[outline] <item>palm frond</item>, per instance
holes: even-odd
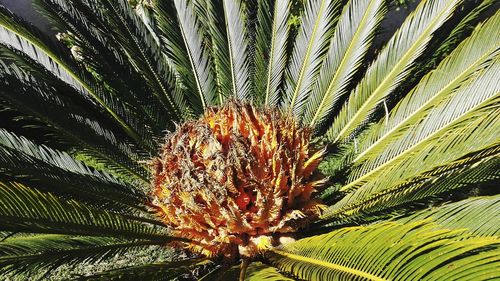
[[[124,212],[132,210],[143,209],[143,205],[147,197],[133,187],[120,182],[106,174],[92,170],[80,162],[75,160],[67,154],[47,147],[37,145],[23,137],[20,137],[0,128],[0,164],[1,178],[13,180],[30,185],[36,185],[66,199],[78,199],[92,206]]]
[[[315,0],[306,2],[303,14],[301,18],[301,26],[295,42],[293,51],[291,55],[287,70],[289,76],[285,87],[284,108],[291,112],[300,120],[306,101],[309,96],[312,87],[318,78],[319,72],[323,59],[328,48],[328,44],[333,33],[333,28],[338,18],[338,13],[340,1]]]
[[[17,17],[4,8],[0,6],[0,41],[3,45],[7,45],[21,51],[42,64],[53,73],[59,76],[62,80],[88,95],[107,111],[111,116],[123,129],[127,134],[140,144],[142,144],[141,136],[121,117],[111,105],[104,100],[110,97],[102,96],[106,94],[92,83],[92,79],[77,67],[77,66],[68,54],[62,51],[58,47],[53,45],[49,40],[33,27],[28,24]]]
[[[468,232],[476,236],[484,237],[488,236],[497,237],[500,233],[498,226],[500,223],[500,217],[497,215],[500,210],[500,195],[495,196],[471,198],[458,202],[449,204],[433,209],[421,211],[413,215],[398,220],[399,222],[404,223],[413,221],[430,219],[445,228],[452,229],[467,229]]]
[[[396,139],[412,128],[411,124],[416,124],[421,122],[430,115],[433,110],[454,97],[463,93],[459,90],[463,85],[471,83],[478,75],[482,75],[485,69],[497,62],[500,51],[500,32],[497,27],[500,23],[500,12],[490,19],[486,24],[477,26],[475,32],[469,37],[444,60],[438,67],[423,78],[420,82],[392,111],[384,120],[378,123],[376,127],[370,129],[369,134],[364,137],[358,147],[359,153],[353,162],[361,162],[375,157],[385,148],[393,144]],[[491,95],[500,89],[499,85],[490,90]],[[496,85],[493,81],[484,86],[491,84]],[[489,82],[483,80],[478,83]]]
[[[219,103],[222,104],[225,99],[233,96],[232,68],[230,59],[230,55],[227,32],[224,13],[224,9],[222,1],[199,0],[193,0],[197,8],[196,11],[201,21],[201,25],[205,32],[205,36],[208,37],[206,43],[209,47],[210,56],[212,60],[213,70],[215,74],[217,87],[217,92],[219,99]]]
[[[347,92],[347,87],[351,83],[353,76],[361,65],[371,43],[375,32],[386,12],[384,1],[364,1],[351,1],[345,6],[337,24],[317,83],[311,93],[309,100],[307,104],[303,122],[312,127],[322,124],[332,111],[338,102]]]
[[[421,2],[417,8],[407,19],[381,51],[377,58],[369,67],[364,77],[352,92],[340,111],[327,133],[328,138],[335,142],[343,141],[351,139],[356,130],[367,122],[376,108],[382,104],[392,93],[394,89],[406,79],[415,62],[424,51],[436,30],[443,26],[453,13],[462,0],[444,1],[429,0]]]
[[[448,36],[440,45],[436,53],[440,54],[442,53],[446,53],[446,50],[453,50],[452,46],[459,43],[460,38],[463,36],[463,33],[472,31],[477,24],[479,22],[485,18],[485,14],[491,12],[495,5],[495,0],[483,0],[473,4],[473,8],[466,16],[462,18],[458,24],[453,29]]]
[[[64,152],[58,151],[43,145],[38,145],[27,139],[16,135],[0,127],[0,145],[5,148],[14,150],[18,152],[47,163],[55,167],[58,167],[67,171],[99,178],[103,180],[112,183],[120,184],[120,182],[109,175],[105,173],[92,170],[87,166],[71,157],[71,156]]]
[[[285,281],[289,281],[293,280],[283,275],[275,268],[271,266],[264,264],[261,262],[252,262],[246,270],[246,273],[243,280],[250,281],[268,280]],[[217,268],[213,271],[199,279],[201,281],[215,281],[232,280],[236,280],[240,277],[241,269],[242,268],[238,265],[227,268],[228,267],[221,267]]]
[[[481,183],[490,182],[500,178],[500,162],[499,157],[500,149],[498,145],[476,152],[451,163],[438,167],[434,167],[428,171],[397,184],[393,184],[366,197],[351,201],[349,199],[351,195],[347,195],[345,201],[341,200],[325,212],[322,217],[325,221],[316,222],[317,227],[334,226],[355,223],[364,223],[392,215],[402,213],[417,206],[426,205],[436,201],[442,201],[439,197],[445,197],[454,191],[473,187]]]
[[[468,234],[466,230],[450,230],[428,220],[418,220],[402,224],[398,222],[388,222],[362,227],[350,227],[334,231],[328,234],[303,239],[279,248],[269,250],[266,256],[270,262],[284,272],[288,272],[301,279],[312,280],[350,280],[354,279],[377,280],[448,280],[452,276],[456,278],[463,274],[474,280],[485,280],[493,276],[498,276],[498,267],[500,263],[499,252],[500,240],[496,237],[475,237]]]
[[[417,81],[430,71],[436,67],[442,59],[443,59],[461,43],[464,39],[468,37],[478,24],[480,22],[489,17],[491,12],[493,15],[493,6],[495,2],[494,0],[480,0],[482,1],[472,2],[466,1],[459,9],[458,13],[459,22],[453,28],[444,40],[435,40],[432,45],[435,45],[433,50],[428,59],[423,60],[416,66],[414,72],[410,75],[414,78],[408,81],[409,85],[414,85],[413,81]]]
[[[282,95],[281,90],[284,78],[288,53],[287,52],[287,42],[290,27],[288,22],[290,15],[290,1],[274,1],[272,7],[268,1],[259,1],[259,13],[260,17],[258,21],[257,34],[257,42],[256,63],[256,93],[264,93],[264,104],[273,106],[277,105],[279,100]]]
[[[11,231],[41,233],[121,237],[129,239],[141,239],[165,243],[176,239],[154,228],[149,224],[143,223],[144,219],[140,217],[126,216],[102,210],[98,210],[73,200],[62,200],[51,194],[41,192],[18,183],[0,183],[0,229]]]
[[[190,260],[184,260],[153,264],[148,264],[137,266],[128,267],[112,270],[78,278],[77,280],[136,280],[141,279],[155,281],[166,280],[164,281],[172,280],[179,277],[192,277],[192,271],[210,264],[210,261],[201,259],[192,259]]]
[[[193,4],[186,1],[175,0],[175,6],[177,13],[180,27],[187,51],[193,73],[196,83],[196,87],[198,91],[203,108],[212,105],[216,102],[215,87],[215,82],[211,71],[208,57],[202,41],[201,33],[199,29],[198,19],[194,10]]]
[[[250,77],[250,64],[248,39],[248,33],[246,20],[248,16],[244,3],[240,0],[223,0],[224,10],[224,16],[226,23],[226,27],[227,41],[229,45],[229,56],[231,69],[232,85],[232,93],[236,99],[243,100],[252,96],[252,89]]]
[[[59,32],[58,37],[64,43],[70,44],[74,48],[78,48],[83,63],[99,83],[105,84],[106,90],[119,97],[122,102],[128,107],[128,112],[136,117],[147,128],[151,128],[153,136],[163,136],[164,124],[168,123],[168,116],[170,115],[165,107],[160,105],[157,97],[152,94],[148,86],[137,71],[129,64],[125,54],[121,52],[120,47],[109,35],[110,33],[95,26],[98,21],[86,7],[75,1],[47,0],[36,0],[34,3],[45,17],[49,19],[52,25],[56,27]]]
[[[428,74],[414,90],[397,105],[389,117],[374,126],[365,139],[371,145],[356,159],[359,164],[354,166],[349,177],[350,182],[340,190],[345,192],[358,189],[338,202],[325,213],[324,218],[332,218],[341,214],[359,214],[361,210],[378,210],[384,206],[393,207],[395,202],[399,204],[427,196],[438,194],[446,190],[436,185],[431,189],[423,191],[432,176],[441,175],[453,176],[454,171],[445,167],[455,168],[453,161],[474,152],[493,146],[498,143],[498,118],[499,112],[497,104],[499,96],[500,84],[493,78],[499,70],[498,57],[499,59],[498,39],[490,34],[497,32],[496,26],[500,18],[498,14],[483,26],[481,26],[432,72]],[[486,170],[482,174],[487,181],[492,170]],[[472,164],[483,157],[472,157]],[[456,188],[461,185],[447,185],[447,188]],[[483,28],[489,32],[482,33]],[[476,176],[475,181],[482,180]],[[455,172],[463,172],[458,168]]]
[[[357,186],[361,187],[353,192],[330,208],[334,209],[348,205],[369,197],[394,185],[402,183],[428,170],[438,169],[440,165],[444,165],[462,157],[473,149],[483,149],[498,143],[499,136],[497,123],[500,112],[498,105],[500,95],[497,89],[497,94],[476,106],[471,112],[462,113],[456,121],[450,123],[422,139],[414,138],[418,145],[412,147],[403,154],[388,161],[342,188],[346,190]],[[439,114],[443,111],[437,110],[432,118],[427,118],[423,126],[429,126],[430,122],[439,127],[441,122],[447,122],[446,117],[451,115]],[[468,106],[464,99],[470,99],[470,94],[451,104],[448,108],[457,108],[458,103]],[[494,75],[490,74],[489,80],[493,82]],[[497,69],[494,73],[498,73],[499,63]],[[414,132],[408,135],[415,136]]]
[[[195,26],[200,26],[197,15],[193,14],[195,10],[192,3],[184,9],[189,9],[189,14],[192,18],[197,20],[196,22],[191,24],[186,18],[182,19],[178,16],[176,7],[173,1],[155,1],[155,18],[158,28],[158,34],[163,44],[164,53],[166,57],[174,66],[179,85],[183,92],[196,93],[184,96],[185,97],[193,114],[198,114],[202,113],[204,109],[205,97],[201,96],[202,92],[197,87],[201,84],[197,80],[197,70],[193,68],[192,60],[197,58],[192,58],[190,52],[192,52],[186,42],[186,32],[190,32],[199,37],[195,42],[191,42],[199,53],[205,56],[207,52],[203,36],[199,34],[200,30],[186,30],[186,24],[190,24]],[[208,64],[200,71],[209,75],[211,71],[211,64]],[[208,57],[202,57],[201,59],[208,63]]]
[[[117,135],[101,122],[91,118],[89,109],[82,110],[79,104],[87,105],[92,109],[92,105],[85,101],[77,99],[78,96],[66,96],[67,93],[71,93],[71,88],[62,87],[60,84],[53,87],[41,84],[51,80],[51,78],[42,74],[36,78],[27,74],[12,65],[5,67],[0,66],[0,77],[4,86],[0,91],[0,96],[19,111],[40,121],[56,132],[58,136],[70,142],[73,147],[81,154],[89,155],[98,163],[105,163],[109,170],[126,178],[148,182],[144,168],[138,165],[135,161],[139,160],[140,155],[136,153],[134,147],[120,139]],[[30,67],[36,67],[36,63],[32,63]]]
[[[125,0],[113,1],[101,1],[97,3],[85,0],[79,0],[93,10],[95,15],[101,20],[101,24],[105,26],[126,54],[130,62],[134,65],[162,103],[171,113],[172,120],[180,120],[184,117],[181,111],[185,106],[184,96],[181,91],[177,88],[175,72],[164,56],[162,55],[161,48],[157,39],[145,25],[144,23]],[[173,129],[173,124],[169,124]]]
[[[79,110],[72,115],[76,114],[97,120],[102,124],[107,124],[108,129],[113,128],[114,133],[120,135],[124,142],[128,142],[134,150],[140,154],[144,154],[151,153],[156,145],[154,137],[145,125],[140,122],[135,113],[130,113],[131,108],[127,105],[118,101],[115,97],[110,96],[104,99],[123,119],[128,124],[134,128],[135,132],[146,139],[138,142],[124,134],[116,125],[115,121],[109,118],[108,114],[92,100],[91,101],[82,89],[78,90],[74,87],[64,82],[54,72],[48,71],[45,67],[22,52],[11,47],[0,44],[0,59],[3,65],[0,65],[0,75],[12,80],[10,84],[27,83],[29,88],[35,88],[28,84],[34,83],[41,87],[45,88],[44,95],[50,92],[56,96],[51,99],[58,99],[58,96],[62,96],[61,99],[69,100],[72,105],[78,104]],[[9,95],[8,100],[15,100],[14,103],[24,102],[24,100],[16,95],[15,90],[9,93],[6,88],[3,94]],[[5,88],[14,87],[14,85],[9,85]],[[20,107],[21,111],[25,110]],[[30,90],[27,94],[31,94]]]
[[[456,94],[435,107],[430,107],[430,113],[419,123],[411,124],[409,130],[405,130],[405,134],[395,140],[386,148],[380,151],[378,155],[354,168],[350,176],[350,182],[341,189],[345,191],[358,188],[368,183],[373,187],[388,181],[398,182],[432,167],[441,165],[459,158],[472,151],[487,147],[498,141],[498,117],[500,112],[498,106],[500,83],[494,79],[500,69],[497,56],[489,67],[476,73],[473,78],[459,88],[455,90]],[[373,179],[383,174],[383,178]],[[430,153],[435,157],[426,157]],[[365,191],[370,190],[366,186]]]
[[[254,47],[250,51],[254,53],[250,58],[252,59],[251,64],[251,76],[255,94],[252,98],[254,104],[260,105],[265,104],[266,96],[266,84],[267,72],[270,61],[269,60],[271,47],[272,43],[271,39],[273,35],[273,19],[275,8],[275,1],[257,1],[254,5],[256,11],[252,14],[252,18],[249,19],[250,24],[250,33],[252,36],[249,44]]]
[[[40,274],[46,271],[51,271],[62,265],[74,265],[85,262],[97,262],[105,260],[109,257],[119,254],[122,254],[133,248],[145,247],[157,243],[149,241],[132,241],[118,238],[102,237],[72,236],[52,234],[43,234],[30,236],[8,238],[0,243],[0,273],[4,274],[12,274],[16,275],[34,273]]]

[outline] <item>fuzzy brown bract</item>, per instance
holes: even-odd
[[[318,216],[322,205],[311,196],[326,180],[316,169],[326,151],[311,142],[311,129],[300,127],[292,117],[271,109],[258,109],[249,104],[238,103],[233,101],[224,106],[211,108],[198,120],[186,122],[168,135],[158,157],[152,161],[154,194],[152,204],[161,220],[172,229],[173,233],[193,241],[188,247],[193,251],[209,256],[222,255],[229,257],[253,257],[261,250],[278,243]]]

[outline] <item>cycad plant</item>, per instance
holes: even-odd
[[[500,278],[500,198],[496,181],[500,175],[500,15],[495,1],[423,0],[386,42],[377,38],[391,4],[383,0],[248,0],[167,0],[145,1],[105,0],[35,0],[39,9],[51,22],[58,35],[50,38],[6,9],[0,7],[0,234],[0,274],[9,280],[55,279],[57,270],[85,263],[88,271],[75,271],[71,278],[97,280],[236,280],[483,280]],[[119,258],[127,260],[104,268],[98,265]]]

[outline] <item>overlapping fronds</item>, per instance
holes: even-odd
[[[227,30],[224,13],[224,9],[222,1],[216,1],[196,0],[196,11],[200,20],[205,36],[209,38],[205,43],[211,47],[208,48],[216,78],[217,92],[219,99],[219,103],[222,104],[225,99],[233,96],[233,91],[232,68],[230,58],[230,52],[227,37]]]
[[[87,166],[76,160],[66,153],[52,149],[44,145],[38,145],[27,139],[16,135],[4,129],[0,128],[0,145],[4,148],[13,150],[31,157],[31,158],[40,160],[52,166],[66,170],[66,171],[99,178],[110,183],[121,184],[121,183],[109,175],[105,173],[92,170]],[[123,186],[125,191],[125,186]]]
[[[329,41],[333,33],[333,27],[338,19],[340,1],[318,0],[304,2],[305,7],[301,19],[301,24],[293,48],[287,70],[288,79],[285,88],[285,94],[283,98],[283,107],[290,112],[300,120],[306,101],[308,98],[311,90],[318,77],[320,68],[324,57],[329,45]]]
[[[398,184],[390,186],[358,200],[339,202],[333,206],[323,214],[323,219],[327,220],[327,225],[336,225],[349,224],[354,222],[361,223],[375,220],[393,214],[401,214],[418,204],[426,206],[431,202],[439,202],[440,197],[445,197],[454,191],[466,188],[472,188],[479,184],[496,180],[500,177],[500,148],[497,144],[489,148],[472,153],[468,156],[439,167],[434,167],[423,173]],[[325,221],[320,221],[316,224],[320,227],[325,225]]]
[[[491,8],[495,4],[495,0],[483,0],[474,2],[466,1],[457,14],[462,14],[461,20],[457,23],[442,42],[434,42],[435,47],[435,51],[433,51],[429,58],[422,61],[420,63],[416,68],[412,75],[413,79],[417,80],[434,68],[439,62],[441,60],[458,46],[474,29],[481,21],[485,19],[485,14],[491,13],[495,10]]]
[[[232,92],[235,98],[242,100],[251,97],[253,91],[251,83],[250,72],[250,65],[248,38],[248,29],[246,21],[248,12],[243,1],[239,0],[223,0],[224,12],[224,16],[226,24],[226,31],[229,50],[229,54],[232,82]]]
[[[132,248],[143,247],[156,243],[156,242],[136,240],[138,241],[106,237],[73,236],[53,234],[42,234],[20,237],[12,237],[5,240],[0,243],[0,274],[25,274],[33,273],[40,274],[46,271],[52,270],[62,265],[74,265],[84,262],[98,262],[106,259],[114,255],[121,254]]]
[[[318,81],[310,95],[309,100],[307,104],[303,122],[313,127],[319,124],[323,124],[338,102],[347,92],[347,87],[352,81],[352,77],[358,70],[363,60],[374,37],[374,34],[385,14],[386,9],[384,1],[365,1],[351,1],[345,6],[335,29],[325,61],[322,67]]]
[[[376,157],[383,149],[394,145],[395,140],[414,128],[411,124],[417,124],[426,118],[432,116],[432,111],[439,107],[449,105],[445,103],[459,95],[471,95],[482,91],[478,89],[465,92],[459,89],[470,83],[478,83],[484,87],[483,91],[489,93],[485,98],[500,90],[497,82],[481,78],[477,76],[489,77],[485,73],[490,66],[497,63],[500,53],[500,32],[497,28],[500,24],[500,13],[498,13],[485,24],[478,26],[473,34],[468,38],[434,70],[424,77],[419,83],[392,111],[390,115],[386,117],[369,131],[368,135],[363,138],[358,147],[359,154],[352,162],[362,162]],[[492,88],[487,92],[489,84]],[[477,78],[481,81],[473,81]]]
[[[104,163],[108,169],[116,174],[122,175],[132,180],[147,182],[145,178],[146,170],[135,162],[140,159],[141,154],[137,154],[137,149],[128,142],[118,138],[106,123],[99,119],[99,110],[96,114],[88,109],[84,109],[82,105],[92,106],[92,104],[71,94],[72,88],[55,83],[55,85],[47,85],[51,80],[51,75],[46,73],[31,61],[24,61],[22,57],[8,49],[0,48],[3,55],[7,50],[11,56],[16,55],[18,64],[24,63],[31,68],[30,72],[37,76],[28,75],[22,70],[9,64],[4,58],[0,58],[5,64],[0,65],[0,78],[4,86],[0,91],[0,96],[18,111],[46,124],[48,129],[52,130],[61,138],[72,144],[70,146],[80,154],[89,155],[96,163]],[[20,66],[26,69],[24,65]]]
[[[161,105],[155,95],[148,90],[148,86],[141,76],[128,61],[125,55],[120,51],[120,47],[108,31],[99,25],[99,21],[87,7],[78,1],[46,0],[38,0],[34,2],[59,32],[57,36],[61,42],[74,50],[78,50],[78,55],[81,59],[81,63],[88,69],[98,82],[105,84],[106,90],[114,96],[118,95],[121,101],[126,102],[127,113],[134,115],[145,128],[152,130],[151,134],[155,137],[161,137],[162,132],[169,121],[168,109]]]
[[[211,104],[217,94],[216,82],[210,58],[207,53],[211,50],[206,45],[202,28],[202,20],[198,15],[195,2],[176,3],[167,1],[159,1],[155,3],[155,18],[158,23],[158,34],[164,46],[164,53],[167,58],[171,62],[178,77],[178,82],[185,92],[190,92],[185,97],[193,113],[198,114],[202,113],[207,103]],[[176,10],[180,8],[183,13],[183,18]]]
[[[18,183],[2,182],[0,186],[0,228],[11,231],[24,232],[102,236],[122,237],[143,239],[165,243],[171,241],[173,238],[149,225],[143,223],[144,219],[138,217],[126,216],[102,210],[94,209],[76,201],[68,200],[62,200],[51,194],[41,192]]]
[[[127,56],[133,66],[136,67],[150,87],[155,92],[155,96],[161,101],[162,105],[169,109],[170,117],[174,120],[178,120],[184,117],[181,109],[185,107],[184,97],[181,91],[177,88],[175,74],[173,67],[163,55],[159,43],[154,36],[139,17],[130,6],[126,0],[112,1],[101,1],[97,3],[93,1],[84,0],[85,4],[89,7],[100,20],[120,46],[122,50]]]
[[[478,34],[488,37],[489,33],[476,32],[469,38],[434,71],[428,74],[414,90],[399,103],[388,118],[380,121],[374,128],[372,136],[368,135],[367,142],[374,144],[357,158],[361,163],[353,168],[349,182],[342,190],[350,190],[363,186],[364,191],[370,190],[369,186],[381,186],[382,182],[398,182],[432,167],[441,165],[459,158],[470,152],[492,145],[498,138],[498,104],[500,83],[494,78],[500,70],[498,40],[480,47],[487,38],[477,38]],[[492,31],[498,22],[498,15],[487,24],[485,29]],[[479,53],[466,59],[464,56],[477,48]],[[388,139],[377,143],[377,134]],[[451,71],[458,76],[456,81],[454,75],[448,76]],[[435,156],[425,157],[430,153]],[[406,122],[413,118],[412,122]],[[379,177],[382,173],[385,177]],[[375,181],[370,180],[378,177]]]
[[[210,68],[209,61],[206,50],[203,46],[202,38],[202,34],[199,29],[198,19],[194,10],[193,4],[186,1],[181,1],[175,1],[175,5],[183,38],[185,43],[192,69],[192,71],[203,108],[204,110],[207,106],[212,105],[216,102],[215,87],[215,82]]]
[[[280,281],[288,281],[295,280],[283,275],[274,267],[265,264],[261,262],[255,262],[250,264],[246,270],[246,273],[243,280],[252,281],[266,280],[273,281],[271,280]],[[234,266],[230,268],[217,268],[212,272],[204,276],[199,280],[208,281],[236,280],[240,277],[241,266]]]
[[[201,32],[199,31],[198,20],[194,11],[193,5],[186,2],[179,1],[175,1],[175,6],[177,10],[177,14],[180,18],[179,22],[186,47],[193,71],[198,91],[200,95],[200,99],[205,109],[207,105],[213,105],[215,101],[215,82],[211,72],[208,58],[202,44]],[[187,26],[186,24],[191,24]]]
[[[282,94],[281,89],[283,82],[287,60],[287,42],[290,27],[288,22],[290,15],[290,1],[275,1],[271,14],[271,8],[267,1],[260,1],[259,14],[270,13],[267,22],[264,14],[259,21],[259,25],[257,28],[257,41],[261,43],[257,45],[257,53],[256,64],[260,61],[261,67],[256,66],[256,95],[260,92],[265,93],[264,103],[268,105],[276,106]],[[259,89],[259,83],[262,83],[262,87]],[[267,27],[263,24],[269,22]],[[267,61],[263,57],[268,57]]]
[[[438,208],[418,212],[415,214],[397,221],[404,223],[419,220],[431,219],[440,225],[444,228],[455,229],[465,229],[470,233],[476,236],[487,237],[485,236],[498,237],[500,233],[498,226],[500,223],[500,217],[497,215],[500,210],[500,195],[495,196],[470,198],[459,202],[448,204]]]
[[[394,89],[406,79],[415,61],[425,50],[435,31],[439,29],[450,17],[462,0],[450,1],[443,1],[431,0],[421,2],[414,12],[409,16],[387,44],[380,52],[375,61],[371,64],[363,78],[352,92],[335,119],[327,134],[328,138],[335,142],[349,140],[360,126],[364,125],[368,121],[375,109],[383,103],[385,99],[391,95]]]
[[[62,80],[83,92],[104,108],[127,134],[139,143],[142,143],[140,136],[124,119],[117,111],[114,105],[118,107],[123,106],[117,103],[98,86],[92,82],[92,78],[79,68],[67,52],[63,52],[48,39],[42,39],[45,38],[38,30],[18,18],[3,8],[0,11],[0,33],[2,45],[7,45],[23,52],[33,59],[44,65],[49,70],[56,75]]]
[[[497,204],[498,198],[494,200],[473,200],[466,202],[466,206],[461,208],[451,205],[444,208],[454,208],[454,216],[460,218],[458,223],[448,223],[445,217],[449,216],[445,209],[427,212],[429,216],[422,213],[412,218],[399,221],[379,223],[370,226],[350,227],[334,231],[330,233],[300,240],[277,249],[271,249],[266,256],[270,262],[281,270],[291,273],[298,278],[310,280],[350,280],[354,279],[373,280],[436,280],[463,279],[486,280],[496,275],[497,269],[500,264],[500,241],[497,236],[488,236],[480,237],[472,235],[469,230],[477,227],[477,214],[483,214],[493,204]],[[431,217],[423,221],[421,217]]]
[[[252,281],[266,280],[271,281],[273,280],[278,281],[290,281],[294,280],[283,275],[275,268],[258,262],[259,263],[254,263],[249,266],[246,273],[246,277],[245,280]]]
[[[404,182],[432,168],[437,169],[438,167],[461,157],[472,149],[486,148],[499,140],[497,123],[500,112],[498,105],[500,94],[496,95],[477,105],[475,109],[460,116],[457,120],[448,124],[422,140],[412,139],[419,143],[413,146],[405,152],[409,157],[398,156],[371,170],[366,174],[350,184],[342,187],[346,189],[359,184],[360,188],[346,196],[330,209],[336,209],[369,197],[390,187]],[[442,117],[447,115],[441,114],[432,118],[428,118],[423,125],[433,124],[437,126],[446,119]],[[467,96],[468,101],[474,100]],[[429,145],[430,141],[434,145]]]
[[[45,190],[50,191],[67,199],[74,198],[96,207],[109,209],[123,212],[133,209],[140,209],[147,197],[131,186],[120,182],[108,175],[93,170],[63,152],[57,151],[45,146],[40,146],[35,144],[23,137],[17,136],[3,129],[0,129],[0,166],[1,178],[15,180],[27,184],[34,184]]]

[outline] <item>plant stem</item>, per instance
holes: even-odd
[[[247,269],[250,263],[250,259],[246,258],[243,258],[242,261],[240,268],[240,270],[239,281],[244,281]]]

